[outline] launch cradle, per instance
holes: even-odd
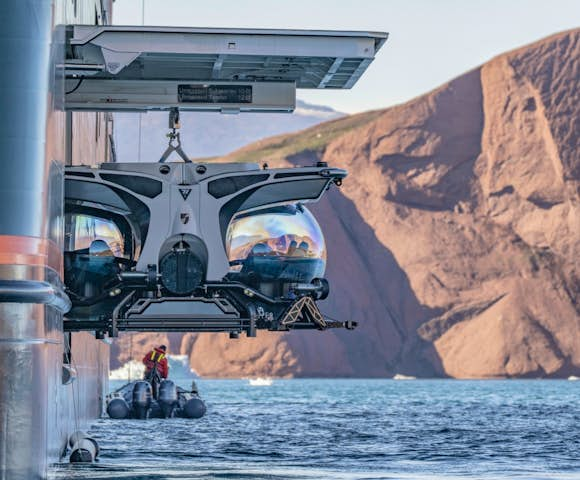
[[[192,163],[177,145],[183,163],[165,163],[166,154],[159,163],[107,163],[97,168],[68,166],[65,173],[65,285],[73,306],[66,316],[66,331],[95,331],[98,337],[115,336],[121,331],[227,332],[235,339],[243,332],[254,337],[257,330],[284,331],[295,329],[355,328],[355,321],[327,321],[315,303],[329,295],[328,282],[324,279],[326,248],[320,227],[306,205],[319,200],[329,188],[339,186],[348,173],[320,162],[312,166],[274,169],[249,163]],[[170,111],[171,140],[178,138],[178,111],[257,112],[293,112],[296,88],[343,89],[352,87],[371,62],[387,37],[385,33],[141,27],[67,26],[66,109],[97,111]]]

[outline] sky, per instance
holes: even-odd
[[[310,103],[326,105],[346,114],[396,105],[425,93],[500,54],[557,32],[580,26],[580,0],[284,0],[114,0],[113,23],[120,25],[165,25],[172,26],[276,28],[384,31],[389,33],[389,38],[367,71],[351,91],[298,90],[298,97]]]

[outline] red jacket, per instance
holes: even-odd
[[[159,348],[155,348],[143,358],[143,364],[145,365],[147,373],[151,371],[154,367],[156,362],[157,370],[162,378],[168,378],[168,363],[165,352]]]

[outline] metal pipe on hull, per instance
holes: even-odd
[[[14,480],[44,478],[47,465],[47,424],[50,413],[55,411],[54,400],[48,398],[49,388],[54,391],[55,363],[62,353],[62,311],[67,305],[44,300],[56,297],[37,295],[39,288],[61,290],[60,274],[62,262],[62,155],[64,140],[60,133],[56,103],[64,94],[58,91],[53,68],[56,63],[52,24],[53,5],[51,0],[1,0],[0,5],[0,63],[3,67],[0,79],[0,380],[0,479]],[[17,298],[13,295],[19,291],[23,294]]]
[[[58,348],[58,340],[47,338],[47,332],[57,327],[61,320],[60,315],[51,308],[33,304],[5,304],[0,304],[0,316],[2,323],[0,334],[0,360],[2,372],[2,382],[0,386],[0,479],[13,480],[44,478],[47,465],[47,435],[46,428],[48,411],[47,398],[49,377],[47,371],[50,355],[49,348]],[[6,318],[10,318],[14,328],[8,323]],[[5,370],[8,365],[11,371]]]
[[[51,0],[3,0],[0,4],[0,60],[2,67],[0,78],[0,158],[2,162],[0,181],[0,205],[12,207],[0,209],[0,234],[41,238],[47,238],[47,223],[46,200],[48,173],[45,158],[45,151],[49,104],[51,100],[51,51],[52,15]]]

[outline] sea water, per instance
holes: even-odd
[[[443,380],[380,380],[295,379],[274,381],[268,386],[251,386],[247,380],[196,380],[208,407],[207,416],[198,420],[179,419],[161,420],[99,420],[90,431],[102,447],[99,462],[89,466],[58,465],[50,474],[55,479],[185,480],[190,479],[440,479],[470,478],[483,479],[561,479],[580,478],[580,382],[547,380],[471,381]]]

